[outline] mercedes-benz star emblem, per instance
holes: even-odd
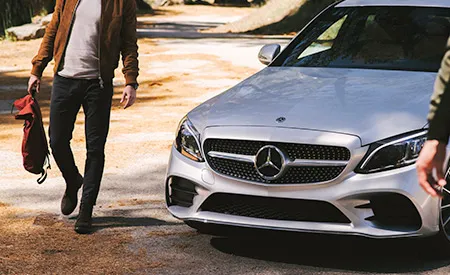
[[[285,168],[286,158],[284,154],[281,150],[274,146],[270,145],[261,148],[258,152],[256,156],[255,163],[255,167],[257,171],[260,176],[267,180],[273,180],[277,179],[283,175]]]
[[[286,118],[284,117],[280,117],[275,120],[279,123],[282,123],[286,121]]]

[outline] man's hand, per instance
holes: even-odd
[[[438,185],[442,187],[446,185],[446,182],[444,172],[444,165],[446,153],[446,144],[443,143],[436,140],[428,140],[422,149],[416,164],[419,183],[422,188],[429,194],[435,197],[439,196],[435,189],[433,188],[431,184],[437,184],[434,182],[430,182],[433,178],[432,173],[435,168],[436,172],[437,179],[435,179]]]
[[[135,90],[133,86],[127,85],[124,90],[123,93],[122,98],[120,102],[122,105],[125,101],[124,108],[125,109],[126,109],[134,104],[136,99],[136,88]]]
[[[35,88],[37,93],[41,92],[40,91],[41,78],[40,80],[40,78],[34,75],[31,75],[28,84],[28,92],[31,96],[33,88],[34,90]]]

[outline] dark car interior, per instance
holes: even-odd
[[[441,62],[450,33],[450,9],[446,9],[407,7],[366,7],[362,8],[333,8],[326,12],[316,20],[298,36],[273,64],[273,66],[319,67],[358,68],[421,71],[437,72]]]

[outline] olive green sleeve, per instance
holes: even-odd
[[[449,39],[446,52],[437,78],[435,84],[434,92],[431,99],[430,110],[428,117],[429,123],[430,123],[428,137],[429,140],[437,140],[446,143],[448,143],[450,132],[450,39]]]

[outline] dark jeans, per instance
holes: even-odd
[[[76,185],[79,172],[76,166],[70,144],[77,115],[82,105],[85,116],[85,133],[87,153],[83,185],[83,192],[81,202],[95,205],[97,198],[103,173],[105,158],[104,149],[109,128],[111,107],[113,91],[112,85],[112,81],[105,83],[104,88],[101,88],[98,80],[89,80],[69,79],[56,75],[54,80],[51,98],[50,113],[50,125],[49,129],[50,139],[50,144],[54,158],[68,186],[72,186]]]

